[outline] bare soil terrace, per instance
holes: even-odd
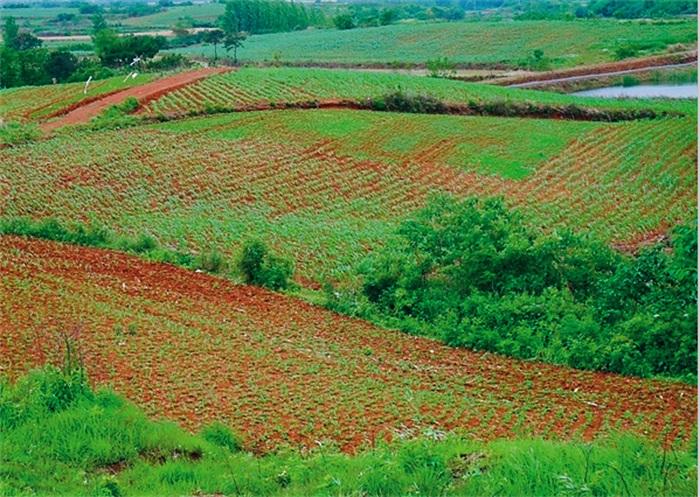
[[[446,347],[437,342],[379,328],[279,294],[113,252],[14,237],[0,237],[0,372],[15,377],[45,361],[60,362],[59,334],[72,332],[81,347],[91,379],[101,385],[109,385],[146,409],[150,415],[168,417],[191,429],[218,418],[246,435],[246,446],[259,452],[283,446],[311,447],[320,442],[331,442],[350,452],[375,440],[428,429],[461,430],[483,440],[523,435],[591,439],[625,428],[654,439],[689,441],[698,415],[696,389],[689,385],[588,372]]]

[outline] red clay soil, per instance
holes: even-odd
[[[0,235],[0,373],[15,378],[33,367],[62,361],[61,335],[69,332],[82,353],[91,379],[97,384],[110,386],[155,416],[165,416],[192,430],[217,419],[243,434],[247,448],[261,452],[286,445],[309,448],[327,440],[350,452],[370,442],[429,429],[462,431],[481,440],[526,435],[568,439],[593,439],[617,430],[629,430],[651,438],[688,443],[697,425],[697,392],[691,385],[588,372],[448,347],[437,342],[381,328],[278,294],[164,264],[150,263],[122,253]]]
[[[90,101],[74,108],[60,118],[41,125],[41,129],[47,132],[68,125],[85,123],[97,116],[105,109],[113,105],[119,104],[129,97],[135,97],[142,106],[164,95],[214,74],[230,71],[230,68],[220,67],[211,67],[180,73],[150,82],[143,85],[118,91]]]
[[[529,83],[540,83],[544,85],[551,80],[557,80],[565,78],[582,77],[602,75],[624,71],[637,71],[675,65],[697,63],[698,57],[697,49],[691,51],[681,52],[614,62],[577,67],[569,69],[531,73],[526,75],[494,79],[490,83],[504,86],[519,85]]]

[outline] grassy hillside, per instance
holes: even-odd
[[[446,347],[440,343],[378,328],[259,288],[234,285],[228,281],[162,264],[149,263],[120,253],[12,237],[0,237],[0,276],[6,297],[0,303],[0,368],[13,378],[46,361],[61,362],[63,333],[71,335],[97,385],[109,385],[144,408],[149,415],[164,416],[194,430],[217,419],[241,433],[248,448],[269,449],[286,445],[312,447],[321,439],[349,451],[374,440],[395,437],[398,432],[419,433],[425,429],[442,430],[459,429],[478,439],[534,435],[556,438],[592,439],[617,430],[628,430],[652,438],[689,442],[696,419],[696,393],[690,385],[644,380],[578,371],[544,364],[523,362]]]
[[[623,45],[638,47],[643,54],[663,51],[666,46],[677,43],[693,43],[697,40],[695,20],[677,23],[659,24],[631,21],[599,20],[581,21],[456,22],[450,23],[417,23],[348,30],[309,30],[301,32],[252,36],[238,53],[242,61],[270,61],[276,58],[289,62],[384,63],[424,63],[440,55],[460,64],[505,64],[514,66],[524,62],[537,49],[543,50],[546,57],[551,59],[553,67],[566,67],[614,60],[615,49]],[[197,46],[176,50],[185,54],[213,56],[213,48]]]

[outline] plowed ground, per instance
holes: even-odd
[[[151,263],[120,253],[12,237],[0,237],[0,371],[14,377],[34,366],[61,359],[60,333],[72,333],[82,350],[91,378],[98,384],[112,386],[154,415],[168,417],[191,429],[218,418],[245,435],[248,448],[265,451],[283,445],[310,447],[321,441],[331,441],[349,452],[370,441],[431,428],[443,430],[458,429],[484,439],[521,435],[591,439],[617,429],[628,429],[655,438],[688,440],[696,424],[696,391],[691,386],[588,372],[448,348],[430,340],[381,329],[281,295],[160,264]]]
[[[218,67],[212,67],[179,73],[138,86],[119,91],[76,107],[59,119],[43,123],[41,127],[45,132],[67,125],[84,123],[95,117],[108,107],[119,104],[128,98],[133,97],[143,104],[159,98],[169,92],[174,91],[211,75],[228,71],[230,69]]]

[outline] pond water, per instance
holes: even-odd
[[[687,83],[689,84],[671,85],[639,85],[626,87],[620,86],[607,87],[577,92],[570,95],[608,98],[656,98],[660,97],[669,98],[698,98],[698,87],[696,83]]]

